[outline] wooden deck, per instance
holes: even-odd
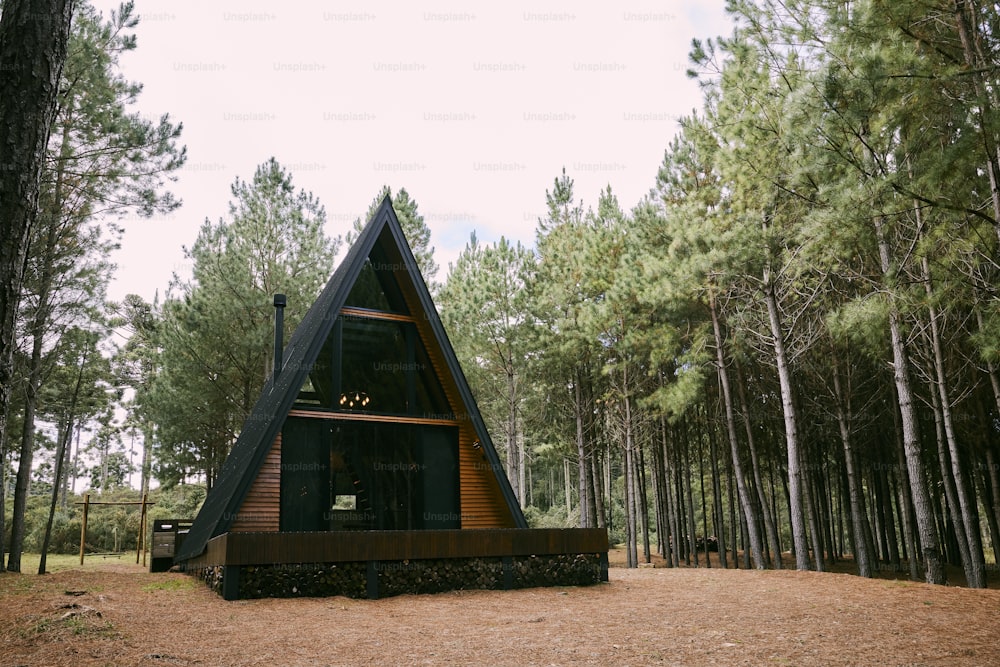
[[[567,554],[607,554],[609,544],[606,529],[468,529],[412,531],[315,532],[278,532],[226,533],[210,540],[205,554],[188,562],[188,567],[212,565],[255,565],[301,563],[325,563],[367,561],[391,561],[413,559],[521,556]]]

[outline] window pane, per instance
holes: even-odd
[[[333,372],[333,352],[336,327],[326,341],[315,363],[311,368],[296,399],[296,407],[328,408],[332,407],[334,401]]]
[[[334,405],[334,409],[395,414],[406,414],[408,410],[407,374],[413,362],[408,362],[408,349],[405,323],[391,322],[350,317],[344,317],[341,362],[341,394]]]
[[[290,418],[286,421],[282,445],[281,530],[411,530],[461,527],[460,516],[457,427],[405,424],[349,422],[344,421]]]
[[[414,326],[415,350],[415,356],[416,362],[413,369],[415,376],[415,406],[414,415],[437,419],[453,419],[454,417],[436,372],[422,343],[417,335]]]
[[[372,252],[370,258],[365,260],[362,270],[345,303],[346,306],[403,314],[408,313],[404,300],[400,292],[393,273],[395,268],[399,267],[399,262],[389,261],[377,247]]]

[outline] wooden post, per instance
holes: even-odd
[[[146,567],[147,542],[146,537],[148,533],[148,493],[143,493],[143,501],[141,516],[141,521],[142,533],[141,537],[142,547],[142,567]]]
[[[146,518],[147,498],[148,494],[144,493],[142,498],[141,507],[139,532],[137,540],[137,544],[136,563],[139,564],[140,552],[143,556],[143,566],[145,566],[145,557],[144,542],[146,522]]]
[[[380,564],[378,561],[371,560],[367,561],[366,580],[366,590],[368,599],[376,600],[379,599],[379,584],[378,575]]]
[[[84,562],[85,538],[86,534],[89,506],[90,495],[88,492],[84,497],[82,522],[81,526],[80,549],[80,565],[82,566]]]

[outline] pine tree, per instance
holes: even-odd
[[[535,413],[546,417],[536,423],[541,438],[565,444],[559,448],[565,457],[576,457],[581,527],[603,525],[604,513],[597,511],[601,493],[594,474],[599,424],[595,403],[603,393],[607,378],[601,374],[603,364],[601,344],[591,323],[591,313],[602,288],[597,274],[606,266],[604,258],[594,255],[593,219],[586,219],[583,204],[577,200],[573,181],[564,168],[546,193],[547,215],[537,221],[536,270],[529,286],[531,311],[534,322],[532,372],[546,402]]]
[[[8,419],[14,375],[14,355],[18,306],[21,295],[23,269],[31,231],[36,218],[41,177],[49,135],[55,112],[66,55],[73,9],[73,0],[6,0],[0,14],[0,118],[0,265],[0,461],[5,460],[4,451],[9,434]],[[20,570],[19,557],[7,567],[13,571]],[[0,548],[2,544],[4,530],[0,530]]]
[[[405,188],[400,188],[394,195],[390,186],[384,185],[380,191],[371,202],[364,218],[356,218],[345,239],[348,245],[352,244],[368,220],[374,215],[385,198],[389,196],[406,239],[413,253],[420,271],[432,294],[436,292],[437,286],[434,280],[439,268],[434,258],[434,247],[430,245],[430,231],[418,209],[417,201],[411,198]]]
[[[129,414],[128,422],[141,433],[143,450],[140,468],[140,491],[144,494],[148,492],[151,474],[151,457],[155,434],[154,425],[150,416],[150,394],[159,366],[158,329],[161,308],[156,300],[151,304],[135,294],[130,294],[120,303],[109,303],[110,327],[124,329],[127,340],[114,356],[114,371],[119,385],[131,387],[134,391],[133,399],[124,405]]]
[[[273,158],[258,166],[250,183],[237,178],[232,185],[228,219],[204,223],[193,245],[184,251],[193,268],[190,280],[174,278],[158,330],[158,342],[162,349],[160,368],[148,400],[149,415],[158,428],[157,478],[169,485],[196,473],[204,474],[210,487],[272,369],[273,293],[286,294],[285,341],[309,308],[334,269],[334,259],[340,238],[330,239],[324,234],[325,210],[313,194],[295,189],[291,175]]]
[[[12,528],[11,562],[17,564],[23,542],[24,514],[33,454],[37,395],[47,372],[44,348],[70,326],[81,325],[94,317],[113,269],[106,259],[113,247],[118,230],[114,222],[102,226],[102,218],[134,211],[144,215],[173,210],[177,204],[163,186],[170,172],[184,162],[184,151],[175,145],[180,132],[165,116],[156,125],[128,110],[142,86],[125,81],[117,71],[119,53],[135,48],[135,37],[127,32],[137,24],[128,3],[106,23],[88,4],[77,7],[41,189],[38,219],[32,231],[31,251],[27,259],[21,306],[23,325],[31,346],[26,374],[26,397]]]

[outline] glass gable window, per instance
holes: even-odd
[[[365,260],[358,278],[345,302],[345,306],[399,314],[409,314],[406,305],[393,274],[396,267],[400,266],[400,262],[391,260],[377,247],[372,250],[371,256]]]

